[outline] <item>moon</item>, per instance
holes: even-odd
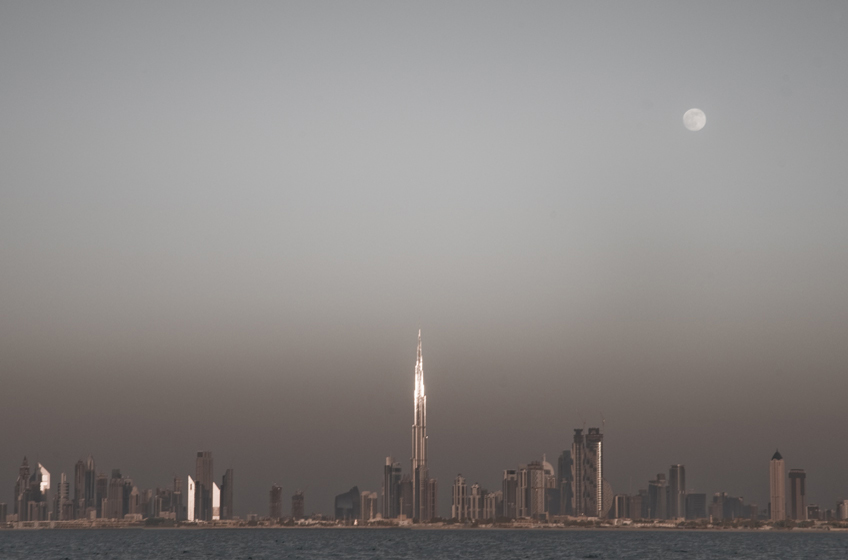
[[[705,114],[701,109],[693,108],[685,112],[683,116],[683,123],[686,128],[691,131],[699,131],[706,125],[706,118]]]

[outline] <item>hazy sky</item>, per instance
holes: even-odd
[[[196,450],[213,450],[216,480],[231,466],[236,475],[236,514],[267,513],[269,486],[306,490],[306,511],[331,513],[333,496],[352,487],[378,491],[386,454],[409,466],[416,336],[422,327],[432,474],[440,480],[440,512],[447,514],[455,474],[497,491],[503,470],[569,449],[573,428],[605,422],[606,470],[615,492],[635,491],[674,462],[687,465],[687,487],[706,493],[724,491],[767,506],[769,458],[778,447],[791,468],[807,469],[808,502],[826,508],[847,497],[848,339],[848,4],[841,2],[648,3],[484,2],[1,2],[0,6],[0,425],[0,501],[9,502],[22,455],[41,461],[57,477],[91,452],[104,473],[117,467],[145,488],[193,473]],[[707,125],[697,134],[684,129],[681,115],[692,106],[706,111]]]

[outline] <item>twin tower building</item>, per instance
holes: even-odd
[[[222,486],[219,487],[213,479],[213,464],[212,453],[208,451],[198,451],[196,461],[196,478],[188,477],[187,484],[186,515],[185,519],[190,522],[197,521],[214,521],[232,519],[233,513],[233,469],[227,469],[222,480]]]

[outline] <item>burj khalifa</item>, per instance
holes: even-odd
[[[413,515],[420,522],[426,522],[431,520],[435,517],[436,503],[436,481],[429,478],[427,464],[427,446],[428,440],[426,430],[426,397],[423,374],[423,365],[421,339],[421,332],[419,329],[417,358],[415,370],[414,405],[414,422],[412,428],[412,452],[411,465],[413,488]]]

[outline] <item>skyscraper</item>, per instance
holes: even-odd
[[[705,518],[707,517],[706,508],[706,494],[700,493],[686,495],[686,519],[691,520]]]
[[[220,515],[221,493],[220,489],[217,484],[217,483],[212,482],[211,503],[211,520],[216,521],[221,519]]]
[[[337,495],[334,502],[335,519],[338,521],[343,521],[347,523],[351,523],[355,520],[359,519],[361,515],[361,494],[356,485],[344,494]]]
[[[360,495],[360,520],[366,522],[374,520],[379,512],[379,501],[377,492],[369,491],[363,491]]]
[[[503,495],[502,491],[498,491],[485,494],[484,498],[483,513],[483,519],[495,520],[502,517],[503,505]]]
[[[658,473],[655,480],[649,481],[648,495],[649,505],[649,517],[653,519],[668,519],[668,514],[667,508],[669,500],[668,497],[668,481],[663,473]]]
[[[100,506],[97,502],[96,492],[97,480],[97,474],[95,468],[95,461],[93,456],[89,455],[85,462],[84,487],[84,514],[89,515],[88,511],[94,511],[95,515]]]
[[[772,521],[784,521],[786,518],[786,513],[785,480],[786,476],[785,471],[785,463],[779,451],[776,451],[770,462],[770,508]]]
[[[515,519],[517,516],[517,507],[516,498],[518,489],[517,486],[517,471],[513,469],[509,469],[504,471],[502,486],[502,498],[503,510],[501,515],[508,519]]]
[[[526,515],[535,519],[541,519],[545,517],[545,471],[543,465],[538,461],[532,461],[527,466],[527,485],[525,502],[525,506],[527,511]]]
[[[677,464],[671,466],[669,471],[668,504],[667,510],[668,518],[675,519],[686,517],[686,501],[685,478],[685,465]]]
[[[292,497],[292,510],[291,515],[294,520],[299,520],[304,518],[305,503],[304,494],[302,491],[297,491]]]
[[[383,518],[388,519],[396,518],[400,513],[400,483],[402,475],[402,468],[400,462],[394,462],[393,457],[386,457],[386,462],[383,475],[383,494],[381,508]]]
[[[103,473],[101,473],[96,476],[95,483],[95,497],[94,497],[96,517],[99,518],[103,517],[105,503],[107,499],[109,486],[109,478]]]
[[[451,518],[460,521],[465,521],[468,517],[468,491],[465,478],[460,474],[455,479],[452,489],[452,495]]]
[[[234,514],[233,511],[233,489],[234,477],[233,469],[231,468],[226,470],[222,480],[221,493],[221,512],[220,510],[221,519],[232,519]]]
[[[589,428],[588,433],[584,435],[582,429],[576,429],[572,446],[572,456],[573,514],[594,517],[603,517],[612,505],[612,497],[607,490],[607,485],[604,480],[603,457],[603,435],[599,428]]]
[[[435,495],[435,481],[430,481],[427,468],[426,400],[423,372],[423,365],[421,339],[421,333],[419,329],[417,356],[415,371],[414,404],[414,422],[412,428],[412,448],[411,469],[413,488],[413,515],[421,522],[431,521],[435,514],[435,504],[433,499]]]
[[[101,516],[106,519],[123,519],[124,515],[124,480],[119,469],[113,469],[111,477],[109,480],[108,490],[106,498],[106,507]]]
[[[585,437],[583,434],[583,429],[574,429],[574,432],[571,455],[572,459],[572,476],[571,476],[573,488],[572,494],[573,500],[572,513],[577,516],[584,515],[592,515],[587,513],[588,507],[587,502],[591,496],[591,492],[586,487],[586,480],[585,469],[586,465],[585,448]]]
[[[209,521],[212,517],[212,486],[214,478],[213,473],[213,464],[212,453],[209,451],[198,451],[196,461],[196,476],[195,480],[196,488],[196,498],[197,502],[195,514],[197,520]]]
[[[274,484],[271,488],[270,493],[270,497],[269,516],[272,520],[276,520],[282,518],[282,488],[278,485]]]
[[[487,493],[478,483],[474,483],[471,487],[468,493],[468,517],[472,522],[477,521],[483,518],[483,514],[484,500]]]
[[[75,464],[74,477],[74,491],[73,495],[74,511],[75,518],[83,518],[85,514],[85,465],[84,461],[80,460]]]
[[[573,515],[572,463],[571,451],[563,451],[558,460],[557,474],[560,493],[560,500],[559,515]]]
[[[48,505],[48,498],[47,494],[50,489],[50,473],[40,462],[31,473],[26,458],[25,456],[19,471],[19,476],[15,488],[16,499],[15,506],[15,512],[18,516],[18,521],[39,521],[47,519]]]
[[[607,510],[605,506],[606,497],[605,495],[603,461],[603,435],[599,428],[589,428],[586,438],[586,443],[587,451],[586,455],[587,461],[587,473],[591,476],[594,498],[594,511],[593,515],[597,517],[604,517]]]
[[[413,519],[413,485],[411,475],[407,474],[402,477],[399,486],[399,513],[407,519]]]
[[[188,475],[187,482],[187,488],[186,505],[187,511],[186,520],[193,523],[196,519],[196,507],[197,503],[196,488],[196,484],[192,477]]]
[[[73,510],[68,511],[67,504],[72,503],[70,499],[70,484],[67,480],[66,474],[64,472],[60,474],[59,482],[57,486],[57,494],[55,499],[54,516],[55,519],[64,520],[68,520],[73,518]]]
[[[547,461],[544,453],[542,464],[544,472],[544,484],[545,488],[544,493],[545,497],[544,510],[548,515],[560,515],[560,487],[557,476],[552,464]]]
[[[790,517],[794,520],[799,521],[803,521],[807,520],[807,511],[805,495],[805,471],[802,469],[791,469],[789,473],[790,489]]]

